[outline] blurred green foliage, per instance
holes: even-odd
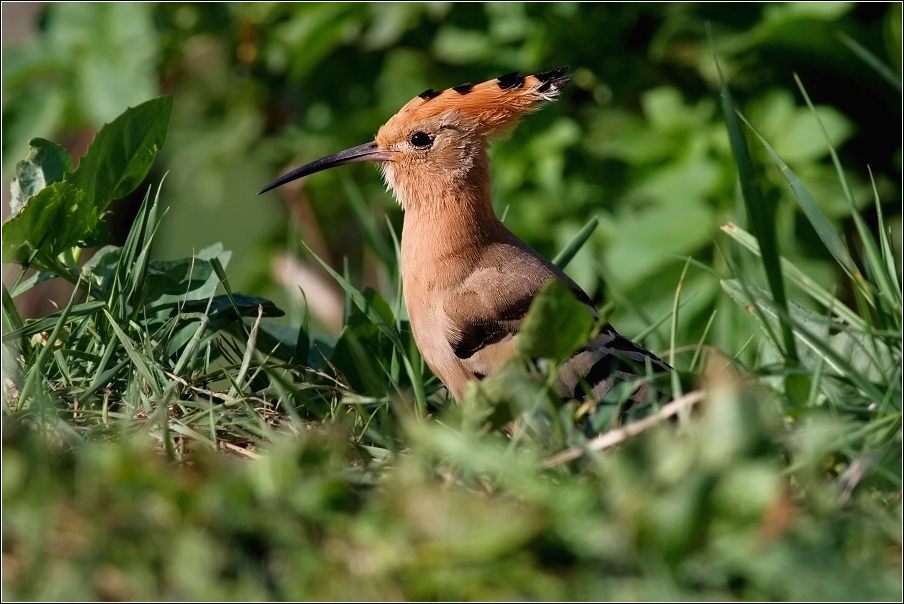
[[[261,459],[245,462],[198,449],[187,464],[168,466],[160,455],[133,442],[86,445],[67,452],[47,448],[33,432],[12,421],[3,422],[4,595],[21,599],[306,600],[677,600],[681,599],[822,600],[894,600],[900,592],[900,518],[889,514],[881,497],[865,490],[846,506],[839,505],[837,487],[823,477],[821,446],[838,435],[838,425],[816,423],[800,430],[791,449],[797,461],[795,497],[790,496],[789,477],[779,474],[774,436],[779,419],[754,391],[743,393],[727,384],[713,391],[705,413],[687,435],[666,426],[582,464],[577,475],[560,468],[541,474],[535,468],[540,459],[526,450],[513,450],[501,435],[455,434],[442,425],[409,425],[402,432],[409,449],[388,467],[335,431],[311,431],[298,437],[277,439]]]

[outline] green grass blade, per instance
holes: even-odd
[[[241,366],[235,382],[239,389],[241,388],[246,376],[252,359],[254,355],[260,323],[263,315],[263,308],[259,307],[258,315],[249,332],[243,357]],[[241,390],[237,392],[230,390],[228,396],[233,397],[242,392]],[[240,319],[240,322],[245,322]]]
[[[23,323],[20,315],[5,284],[2,287],[2,307],[3,311],[2,320],[2,327],[4,336],[3,341],[7,341],[5,335],[23,328]]]
[[[672,314],[670,330],[669,365],[675,368],[675,354],[677,329],[681,291],[690,262],[690,258],[688,258],[682,271],[673,299]],[[671,373],[671,381],[673,390],[672,397],[679,397],[683,394],[678,373],[674,368]]]
[[[68,304],[60,313],[48,338],[38,354],[36,359],[28,371],[25,378],[25,382],[20,395],[20,401],[27,401],[32,394],[32,390],[38,387],[43,374],[43,367],[52,353],[56,342],[62,332],[64,326],[68,320],[78,293],[78,287],[74,288]]]
[[[110,382],[122,369],[128,365],[130,361],[128,357],[121,360],[113,367],[108,370],[97,373],[88,389],[80,394],[80,399],[88,400],[95,392]],[[112,341],[109,348],[112,349],[116,346]],[[100,367],[105,367],[103,363]]]
[[[894,312],[900,313],[901,309],[900,304],[896,304],[891,293],[892,288],[883,266],[879,252],[869,227],[863,219],[856,205],[836,151],[830,140],[828,133],[800,79],[795,75],[795,80],[808,106],[816,119],[828,147],[840,181],[850,208],[851,216],[854,221],[866,255],[866,261],[877,279],[875,284],[881,296],[892,305]],[[872,293],[862,278],[856,281],[868,294]]]
[[[774,149],[747,119],[741,113],[737,111],[739,117],[758,138],[790,187],[801,208],[825,246],[846,272],[852,277],[859,275],[859,271],[848,250],[835,230],[812,196],[797,176],[777,153]]]
[[[150,366],[138,348],[119,326],[111,314],[105,308],[104,312],[113,330],[123,347],[126,351],[132,363],[146,381],[158,400],[162,393],[160,386],[151,369]]]
[[[896,303],[900,306],[902,299],[902,294],[901,285],[899,280],[897,267],[895,263],[895,258],[889,238],[888,227],[884,217],[875,181],[872,170],[867,166],[869,171],[871,184],[874,195],[874,202],[877,213],[877,221],[882,257],[885,263],[885,268],[892,286],[891,293],[895,298]]]
[[[342,288],[348,297],[387,338],[396,346],[401,350],[403,347],[398,332],[389,325],[381,314],[370,303],[360,291],[356,288],[345,278],[333,269],[312,250],[305,244],[304,244],[309,253],[315,258]]]
[[[176,365],[173,369],[173,374],[180,375],[188,363],[195,354],[198,348],[203,335],[207,328],[209,320],[207,315],[202,315],[198,326],[195,332],[184,349]]]
[[[785,258],[781,258],[783,273],[789,279],[815,300],[827,308],[831,308],[839,319],[861,330],[865,330],[867,326],[860,316],[818,284],[797,267]],[[752,235],[733,223],[728,223],[720,229],[754,254],[760,257],[760,251],[758,243]]]
[[[357,288],[333,269],[305,244],[304,245],[309,252],[339,284],[343,289],[348,297],[393,344],[399,352],[414,389],[417,408],[420,413],[426,409],[426,399],[422,380],[419,372],[416,373],[407,355],[398,332],[389,325],[381,314],[373,306]]]
[[[718,310],[714,309],[705,327],[702,335],[699,341],[691,361],[688,372],[693,373],[696,371],[697,364],[702,355],[701,354],[703,349],[704,343],[716,316]]]
[[[223,266],[218,257],[213,257],[208,260],[212,266],[219,280],[236,315],[238,325],[246,341],[250,336],[249,330],[242,319],[242,314],[237,305],[234,298],[233,293]],[[207,304],[209,309],[210,303]]]
[[[722,108],[733,153],[737,162],[738,173],[749,221],[760,244],[761,256],[773,298],[780,307],[787,310],[787,300],[785,294],[777,240],[775,230],[775,220],[774,213],[763,197],[756,177],[746,138],[737,115],[732,97],[722,74],[717,55],[711,29],[707,23],[707,30],[720,84]],[[786,360],[796,365],[799,359],[791,325],[782,320],[781,324]]]
[[[2,340],[5,343],[24,337],[28,337],[55,327],[60,322],[66,322],[91,315],[102,309],[107,305],[102,301],[92,301],[76,305],[68,308],[68,312],[64,309],[37,321],[24,326],[16,330],[3,335]]]
[[[593,216],[588,222],[557,255],[553,258],[552,263],[561,269],[565,268],[584,245],[598,226],[599,220],[597,216]]]
[[[867,49],[843,32],[838,32],[837,36],[852,52],[880,75],[885,80],[900,92],[902,91],[902,81],[900,75],[896,74],[892,69]]]

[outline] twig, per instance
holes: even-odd
[[[664,420],[701,401],[705,398],[705,391],[697,390],[688,393],[666,404],[655,414],[619,428],[611,430],[592,439],[583,447],[574,447],[564,450],[549,457],[540,463],[542,468],[550,468],[579,458],[587,452],[604,450],[621,443],[632,437],[641,433]]]
[[[247,449],[246,449],[225,441],[220,441],[221,445],[231,450],[253,459],[260,459],[262,456]]]

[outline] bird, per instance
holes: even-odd
[[[557,279],[569,289],[596,320],[600,314],[590,297],[565,273],[513,234],[496,216],[491,199],[491,179],[488,149],[491,140],[507,134],[522,117],[556,100],[571,79],[566,67],[524,76],[515,71],[477,84],[471,82],[439,91],[429,89],[414,97],[379,129],[373,141],[327,156],[288,172],[261,189],[259,194],[326,169],[357,162],[375,162],[404,212],[401,242],[401,274],[404,299],[415,343],[429,367],[458,402],[470,384],[500,370],[516,354],[519,332],[533,299],[547,282]],[[595,338],[575,351],[560,367],[555,384],[556,393],[564,399],[602,399],[617,382],[638,381],[628,404],[648,402],[659,392],[637,376],[669,372],[672,368],[656,355],[622,336],[607,322]]]

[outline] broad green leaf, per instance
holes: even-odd
[[[531,303],[530,309],[518,336],[518,347],[521,352],[533,358],[546,358],[561,361],[574,351],[589,335],[595,321],[587,307],[577,299],[572,291],[558,280],[552,280],[541,289]]]
[[[182,305],[182,311],[188,313],[196,312],[204,313],[206,309],[212,329],[218,329],[237,320],[236,308],[241,316],[256,317],[258,306],[263,306],[263,317],[279,317],[286,314],[271,301],[261,297],[247,295],[235,292],[232,296],[235,307],[226,294],[213,297],[208,311],[208,300],[191,300]]]
[[[112,200],[128,195],[141,183],[166,139],[167,129],[173,103],[172,97],[164,96],[148,101],[126,111],[99,131],[84,157],[80,161],[77,171],[67,175],[66,181],[89,193],[88,202],[102,212]]]
[[[27,261],[37,249],[51,257],[78,245],[82,247],[95,243],[106,234],[106,227],[101,221],[101,211],[91,205],[90,194],[66,181],[62,181],[46,187],[30,198],[16,215],[2,224],[2,247],[4,259],[22,263]]]
[[[257,342],[258,349],[265,354],[272,354],[277,358],[300,365],[306,365],[308,358],[308,348],[307,344],[308,336],[303,327],[295,327],[273,322],[261,321]],[[304,344],[301,348],[297,345],[300,339]]]
[[[35,272],[28,278],[20,282],[12,292],[12,297],[16,297],[28,291],[36,285],[47,280],[57,277],[56,273],[49,271],[39,270]]]
[[[128,110],[100,131],[75,172],[66,172],[62,180],[40,189],[20,206],[17,214],[2,224],[3,256],[23,264],[36,250],[51,258],[74,246],[85,247],[101,243],[108,235],[102,216],[109,202],[130,193],[144,178],[165,139],[172,103],[172,97],[160,97]],[[67,164],[59,149],[39,142],[49,167],[47,175],[55,179]],[[20,191],[33,191],[37,185],[37,176],[33,176],[20,186]]]
[[[60,146],[50,141],[40,138],[36,138],[29,141],[29,152],[25,159],[19,161],[16,165],[16,176],[11,185],[10,217],[15,216],[21,209],[28,199],[44,188],[62,180],[65,174],[73,170],[72,160],[68,153]]]
[[[104,291],[110,286],[115,275],[122,253],[122,248],[116,246],[108,245],[98,249],[86,263],[82,267],[81,273],[83,278],[92,281]]]
[[[393,343],[363,309],[356,308],[341,333],[330,358],[331,363],[343,373],[354,390],[371,394],[385,394],[385,385],[388,381],[379,375],[379,360],[391,359]],[[389,326],[395,323],[392,311],[387,302],[373,289],[367,288],[362,294],[369,305]]]
[[[192,283],[192,289],[188,291],[183,290],[174,294],[165,294],[155,298],[149,298],[155,304],[167,303],[185,300],[201,300],[206,302],[216,290],[219,284],[219,278],[214,271],[205,269],[202,265],[211,266],[209,262],[212,258],[217,258],[223,267],[227,266],[231,258],[232,252],[224,249],[221,243],[216,243],[195,253],[193,270],[196,274],[191,280],[200,279],[200,273],[206,273],[208,277],[197,287]],[[187,258],[173,262],[191,261]]]
[[[148,267],[146,300],[151,305],[164,295],[177,296],[181,297],[200,288],[206,284],[213,272],[211,265],[205,260],[194,258],[183,258],[178,260],[168,261],[153,260],[149,262]]]

